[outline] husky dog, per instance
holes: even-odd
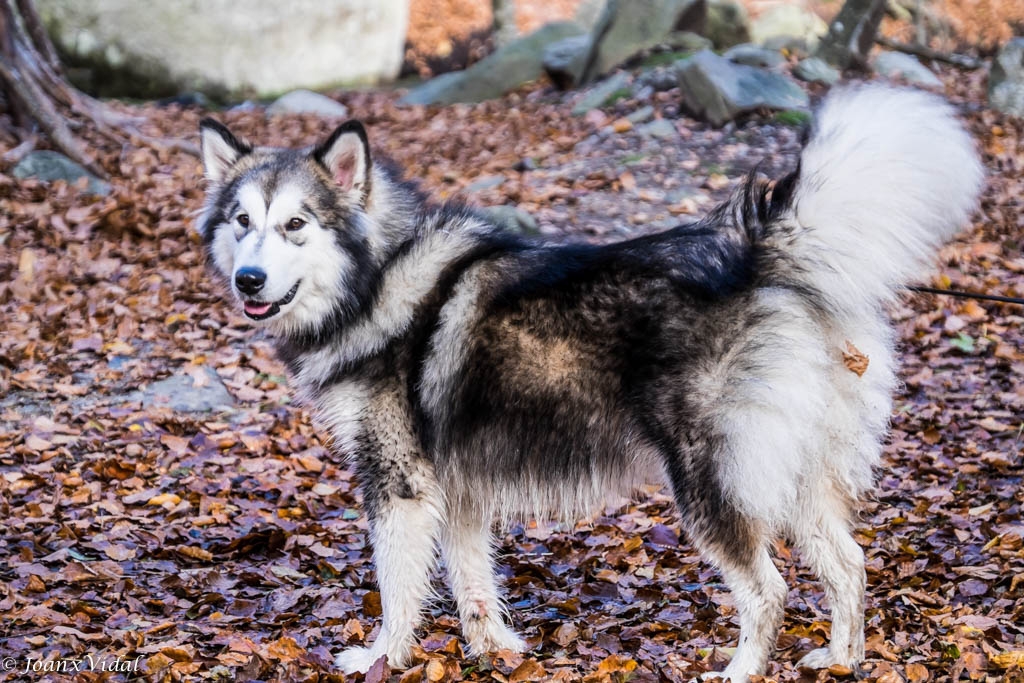
[[[787,589],[770,553],[776,537],[790,538],[822,582],[832,610],[831,642],[803,657],[802,667],[854,666],[864,657],[865,558],[850,533],[856,501],[870,489],[887,427],[895,378],[894,340],[884,309],[904,284],[925,272],[940,245],[965,224],[977,201],[983,176],[973,143],[947,104],[930,94],[868,86],[835,91],[821,107],[796,171],[773,185],[753,174],[732,198],[695,224],[604,246],[547,244],[510,236],[461,206],[430,206],[373,160],[361,123],[346,122],[318,146],[302,149],[255,148],[209,118],[201,123],[202,153],[209,190],[199,227],[210,261],[247,317],[270,331],[300,396],[326,426],[336,451],[351,458],[365,502],[383,608],[383,624],[372,646],[342,651],[335,663],[345,672],[366,671],[381,655],[398,668],[407,663],[439,547],[471,653],[526,646],[509,626],[494,572],[492,523],[517,515],[572,517],[592,511],[608,491],[630,489],[654,470],[671,487],[690,541],[719,569],[735,598],[740,624],[739,646],[722,676],[737,682],[765,671],[782,620]],[[860,376],[843,363],[850,344],[870,359]]]

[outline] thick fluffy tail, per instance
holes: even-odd
[[[777,223],[763,239],[791,259],[796,272],[789,273],[812,287],[835,314],[853,316],[876,310],[879,304],[894,297],[899,288],[926,273],[941,245],[963,227],[976,206],[984,178],[974,142],[945,101],[925,92],[868,84],[834,91],[822,105],[801,158],[799,171]]]

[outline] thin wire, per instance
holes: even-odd
[[[966,292],[955,290],[951,290],[922,286],[912,286],[907,288],[915,292],[946,295],[963,298],[968,298],[1020,305],[1024,306],[1024,298],[1013,297]]]

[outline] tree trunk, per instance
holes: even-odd
[[[32,130],[36,126],[53,146],[97,176],[106,177],[106,173],[87,149],[83,140],[74,131],[89,126],[105,139],[119,143],[132,140],[160,149],[178,149],[198,156],[198,148],[186,141],[158,140],[142,134],[137,127],[142,119],[125,116],[73,87],[64,77],[56,51],[33,5],[32,0],[0,0],[0,91],[23,142],[3,157],[5,162],[14,163],[35,146],[35,137]]]
[[[519,35],[516,19],[515,0],[492,0],[493,24],[493,31],[497,46],[501,47],[514,41]]]
[[[828,34],[822,39],[817,51],[817,56],[842,69],[854,68],[867,70],[869,52],[874,44],[878,29],[886,9],[886,0],[847,0],[831,23]]]

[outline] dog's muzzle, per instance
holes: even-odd
[[[292,301],[302,281],[298,280],[284,297],[274,302],[267,302],[255,300],[243,300],[243,307],[246,316],[253,320],[265,320],[270,318],[280,312],[281,308]]]

